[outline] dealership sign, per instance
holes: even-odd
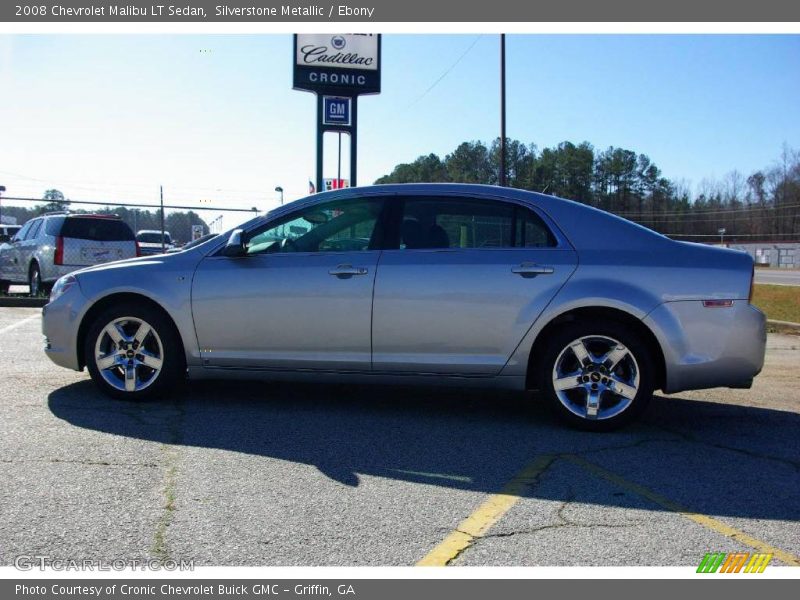
[[[381,67],[381,47],[379,34],[296,34],[294,38],[294,72],[293,85],[294,89],[351,96],[380,93]]]

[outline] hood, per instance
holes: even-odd
[[[175,266],[186,258],[187,253],[163,254],[139,257],[89,266],[73,272],[72,274],[79,277],[86,274],[109,271],[118,271],[128,269],[133,269],[142,271],[155,268]]]

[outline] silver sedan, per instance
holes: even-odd
[[[287,205],[186,251],[107,264],[79,271],[59,279],[43,314],[46,354],[58,365],[81,371],[85,366],[100,389],[114,397],[135,399],[162,395],[183,378],[265,378],[274,380],[371,381],[536,390],[571,425],[599,431],[616,427],[641,414],[656,388],[668,392],[722,386],[747,389],[762,368],[766,343],[765,316],[750,304],[753,264],[748,254],[676,241],[592,207],[545,195],[489,186],[416,184],[357,188],[316,195]]]

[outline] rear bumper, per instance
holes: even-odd
[[[166,246],[166,249],[162,249],[161,245],[157,246],[146,246],[140,245],[139,251],[141,256],[145,256],[158,255],[166,253],[172,246]]]
[[[717,387],[749,388],[753,379],[763,367],[766,344],[766,317],[762,312],[744,300],[736,300],[731,308],[704,308],[702,301],[693,300],[664,303],[651,312],[644,321],[656,335],[664,353],[666,373],[664,392],[671,393],[687,390]]]
[[[58,265],[50,264],[48,267],[43,264],[40,268],[41,277],[43,282],[48,283],[53,283],[58,279],[63,276],[85,267],[78,265]]]

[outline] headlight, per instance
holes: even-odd
[[[50,293],[49,302],[53,302],[61,296],[72,287],[77,284],[77,279],[72,275],[65,275],[58,279],[54,285]]]

